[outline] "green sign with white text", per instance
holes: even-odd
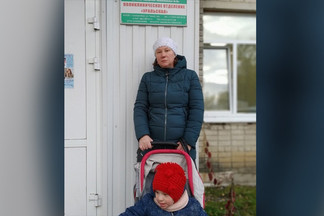
[[[179,26],[187,26],[187,0],[121,0],[120,20],[121,24],[126,24],[149,25],[156,25]]]

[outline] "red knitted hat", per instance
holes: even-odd
[[[186,182],[186,177],[183,169],[176,163],[166,162],[168,163],[162,163],[157,166],[155,176],[153,182],[153,191],[159,190],[167,194],[172,198],[174,202],[177,202],[181,197],[184,191],[185,186]]]

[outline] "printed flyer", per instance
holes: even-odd
[[[67,88],[74,88],[74,69],[73,54],[65,54],[64,57],[64,87]]]

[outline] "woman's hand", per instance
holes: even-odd
[[[178,145],[177,150],[185,151],[182,146],[181,143],[182,142],[177,142]],[[191,146],[189,145],[187,145],[189,152],[191,150]]]
[[[140,138],[139,143],[139,148],[143,151],[147,149],[153,148],[152,147],[151,142],[153,141],[149,135],[144,135],[144,136]]]

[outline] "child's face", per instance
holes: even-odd
[[[161,191],[157,190],[155,192],[155,198],[154,198],[156,202],[159,206],[161,209],[165,209],[172,205],[174,202],[172,198],[167,194]]]

